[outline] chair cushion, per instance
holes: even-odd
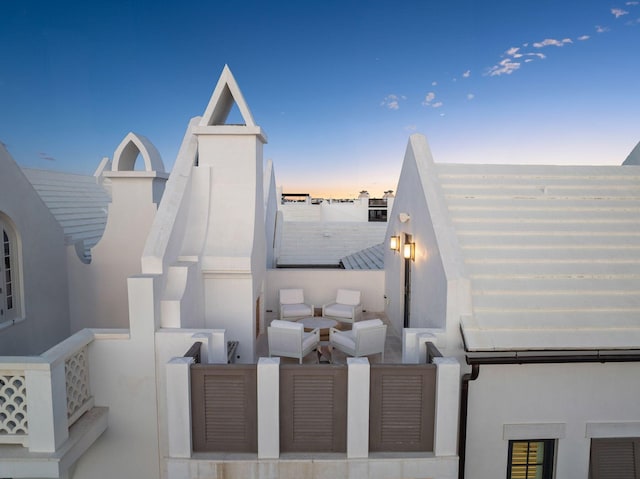
[[[312,333],[303,333],[302,348],[304,350],[309,347],[313,345],[317,342],[318,338],[318,336]]]
[[[294,317],[311,316],[312,312],[310,306],[303,304],[281,304],[282,312],[282,317]]]
[[[338,344],[346,347],[352,350],[355,348],[355,336],[352,331],[346,331],[342,332],[336,332],[332,333],[331,338],[331,344]]]
[[[360,291],[354,290],[338,289],[337,294],[336,303],[354,306],[360,304]]]
[[[353,324],[352,329],[354,332],[360,329],[368,328],[373,327],[380,326],[384,324],[380,319],[372,319],[370,320],[360,321]]]
[[[304,294],[302,289],[281,289],[280,292],[280,304],[291,304],[304,303]]]
[[[304,324],[295,322],[279,320],[273,320],[271,323],[271,327],[275,327],[289,329],[301,330],[303,329],[303,325]]]
[[[325,316],[347,318],[353,318],[353,307],[341,304],[333,304],[325,307],[323,312]]]

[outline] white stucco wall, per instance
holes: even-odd
[[[266,254],[266,267],[275,267],[276,250],[278,242],[276,236],[276,226],[278,210],[277,200],[278,196],[276,186],[274,170],[272,161],[268,159],[264,174],[263,186],[265,219],[265,232]]]
[[[94,479],[98,477],[113,477],[149,479],[160,478],[160,458],[158,449],[159,427],[155,357],[155,333],[157,326],[154,297],[158,288],[158,278],[137,276],[128,280],[130,297],[129,310],[132,319],[130,330],[111,330],[95,331],[96,339],[89,347],[90,382],[96,406],[105,406],[109,408],[108,429],[79,460],[73,475],[74,479]]]
[[[264,306],[257,303],[262,293],[266,269],[265,228],[262,159],[263,144],[266,140],[258,128],[227,126],[203,127],[198,133],[199,155],[199,168],[211,168],[208,210],[208,227],[201,259],[204,278],[205,318],[205,327],[227,329],[230,339],[239,341],[238,362],[253,362],[255,358],[255,340],[256,322],[260,320]]]
[[[387,297],[386,313],[396,328],[401,328],[403,323],[404,301],[404,273],[405,261],[402,255],[402,250],[395,252],[389,249],[389,239],[392,235],[401,236],[401,246],[404,242],[404,234],[410,234],[415,245],[415,261],[411,262],[411,295],[410,328],[445,328],[447,320],[448,290],[449,280],[445,273],[439,245],[433,225],[439,218],[434,218],[434,205],[428,205],[425,193],[425,178],[427,163],[432,161],[425,142],[416,146],[426,146],[426,149],[417,149],[410,140],[405,157],[399,181],[397,194],[389,217],[385,243],[385,293]],[[403,223],[400,219],[400,213],[408,215],[408,220]]]
[[[5,148],[0,143],[0,211],[3,221],[14,227],[17,239],[18,275],[21,309],[16,323],[0,329],[0,350],[3,355],[28,355],[39,354],[66,338],[70,332],[67,273],[66,260],[63,231],[55,219]]]
[[[88,327],[111,328],[127,328],[129,324],[127,301],[127,277],[141,272],[140,259],[161,195],[158,190],[163,190],[165,178],[146,177],[132,171],[129,177],[112,177],[112,202],[109,206],[108,220],[103,237],[91,251],[92,259],[91,264],[83,264],[73,253],[73,248],[69,253],[69,269],[71,302],[72,330],[76,331]]]
[[[558,439],[555,478],[587,478],[591,437],[604,437],[597,430],[622,431],[640,437],[640,413],[638,409],[638,398],[640,394],[640,369],[637,363],[575,364],[523,365],[481,365],[478,379],[469,383],[469,402],[467,436],[466,477],[477,479],[491,479],[506,476],[508,439]],[[543,436],[546,430],[551,437],[512,437],[519,434],[526,436],[528,431],[535,435]],[[611,427],[603,428],[601,423],[614,423]]]

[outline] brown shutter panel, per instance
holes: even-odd
[[[346,446],[347,366],[305,365],[280,365],[280,418],[281,452],[346,452]]]
[[[371,452],[396,451],[433,451],[433,444],[435,401],[435,377],[436,369],[434,365],[400,365],[371,365],[370,420],[370,448]]]
[[[640,438],[608,438],[606,439],[592,439],[591,448],[590,471],[590,479],[640,479],[638,463],[640,459],[638,452],[638,448],[640,445]]]
[[[257,452],[257,386],[256,365],[192,365],[192,414],[193,448],[195,452]]]

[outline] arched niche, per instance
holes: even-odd
[[[135,167],[135,162],[139,155],[143,158],[144,164],[144,171],[149,172],[164,172],[164,164],[158,151],[155,147],[146,137],[130,132],[125,137],[115,151],[112,163],[112,171],[127,172],[133,172]]]

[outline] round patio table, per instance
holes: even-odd
[[[338,325],[338,321],[332,319],[321,317],[308,317],[296,321],[304,325],[305,330],[312,330],[317,328],[320,329],[320,339],[324,342],[329,340],[329,329]]]

